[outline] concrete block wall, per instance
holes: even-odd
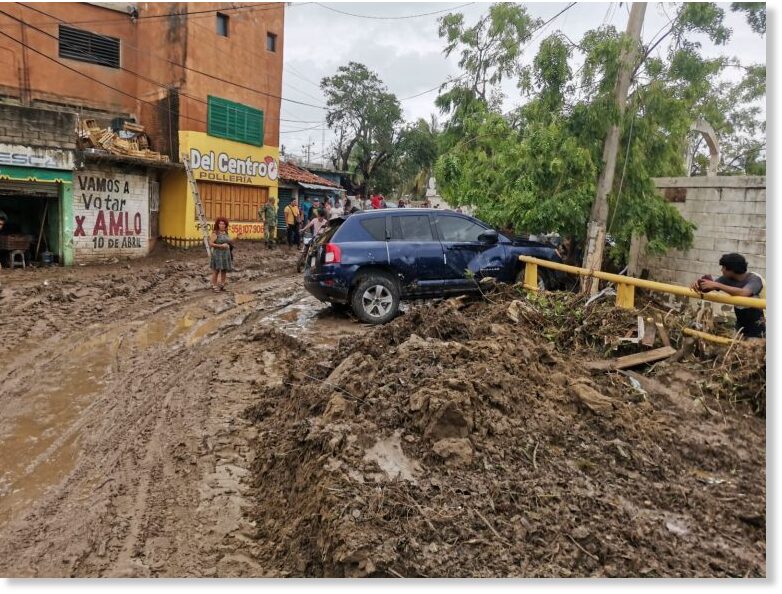
[[[74,263],[104,262],[114,258],[123,259],[147,256],[150,250],[149,193],[149,175],[133,173],[116,166],[99,166],[92,163],[88,168],[74,172],[73,180],[74,246]]]
[[[76,148],[76,129],[77,117],[75,113],[0,103],[0,143],[38,147],[44,147],[66,149],[72,150]]]
[[[685,218],[696,225],[693,247],[687,251],[671,250],[663,256],[651,256],[645,253],[645,242],[641,238],[641,247],[637,264],[631,266],[631,272],[638,273],[648,268],[650,279],[684,285],[689,285],[697,278],[705,274],[719,275],[720,269],[718,263],[720,256],[731,251],[743,254],[747,259],[751,270],[766,278],[766,180],[764,176],[714,176],[705,177],[656,178],[655,183],[661,194],[678,188],[686,190],[684,201],[673,203]]]

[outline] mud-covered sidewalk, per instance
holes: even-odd
[[[753,576],[765,576],[765,419],[740,396],[761,381],[765,400],[765,352],[757,348],[694,354],[629,374],[593,372],[586,363],[603,355],[587,338],[613,335],[608,309],[594,308],[570,328],[578,303],[550,307],[511,288],[487,292],[484,298],[417,304],[383,328],[370,328],[313,300],[303,289],[292,255],[249,243],[237,247],[237,266],[225,293],[210,292],[203,253],[161,249],[144,261],[81,268],[2,271],[0,330],[0,446],[5,453],[0,464],[0,574],[7,576],[220,576],[486,576]],[[751,359],[759,367],[742,375]]]

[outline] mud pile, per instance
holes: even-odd
[[[298,359],[280,385],[257,392],[258,403],[246,412],[260,432],[254,474],[259,499],[254,514],[265,563],[291,576],[565,577],[594,576],[765,576],[765,429],[762,419],[737,411],[720,415],[714,402],[697,387],[702,376],[671,364],[663,374],[633,382],[619,373],[592,375],[584,366],[584,355],[564,355],[540,329],[549,314],[510,291],[495,291],[483,302],[457,300],[416,308],[386,326],[368,332],[362,339],[337,346],[331,360]],[[587,324],[582,335],[600,334]]]

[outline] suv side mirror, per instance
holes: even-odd
[[[478,236],[478,240],[482,243],[492,244],[497,243],[499,239],[499,235],[497,231],[490,229],[485,231]]]

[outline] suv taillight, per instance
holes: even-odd
[[[339,263],[341,262],[341,251],[338,245],[330,243],[325,245],[325,254],[324,261],[326,264]]]

